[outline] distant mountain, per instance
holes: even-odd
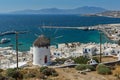
[[[120,11],[105,11],[105,12],[94,14],[97,16],[102,16],[109,17],[120,18]]]
[[[84,6],[86,7],[81,7],[73,9],[65,9],[51,8],[44,9],[36,10],[27,10],[17,11],[11,12],[9,13],[16,14],[93,14],[102,12],[107,11],[106,9],[98,7],[92,7]]]

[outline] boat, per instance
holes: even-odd
[[[8,38],[2,38],[0,42],[1,44],[10,42],[12,40]]]

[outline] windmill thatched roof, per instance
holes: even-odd
[[[43,35],[40,36],[34,41],[33,46],[38,47],[46,47],[50,46],[50,40],[46,37]]]

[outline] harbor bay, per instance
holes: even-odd
[[[119,18],[115,18],[99,17],[90,17],[86,16],[72,15],[37,15],[0,15],[1,19],[0,17],[1,24],[0,22],[1,29],[0,27],[0,32],[11,31],[28,31],[28,33],[23,34],[19,34],[19,43],[23,45],[19,45],[19,50],[24,51],[28,51],[32,45],[34,40],[38,37],[38,35],[44,34],[45,35],[51,38],[51,43],[52,45],[56,45],[60,43],[74,42],[87,43],[92,42],[99,43],[100,39],[99,40],[99,35],[100,35],[98,30],[92,30],[88,31],[76,29],[61,29],[63,28],[58,29],[54,28],[56,29],[48,28],[50,29],[42,28],[42,26],[55,26],[59,27],[63,26],[68,27],[75,27],[80,26],[78,27],[87,26],[92,26],[102,24],[110,24],[119,23],[120,21],[120,19]],[[5,47],[10,46],[12,45],[14,48],[15,50],[15,36],[13,33],[12,35],[8,35],[0,36],[0,40],[1,39],[6,37],[11,39],[12,40],[8,43],[4,44],[0,44],[1,47]],[[102,37],[102,41],[103,43],[107,42],[111,42],[107,36],[103,34]]]

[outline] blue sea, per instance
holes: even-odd
[[[27,33],[23,34],[19,34],[19,43],[21,43],[24,45],[19,45],[19,50],[22,51],[28,51],[32,45],[34,41],[39,35],[43,34],[50,38],[51,39],[51,43],[52,45],[56,45],[60,43],[75,42],[87,43],[92,42],[99,43],[99,31],[96,30],[92,31],[86,31],[75,29],[56,29],[48,28],[50,29],[42,28],[40,27],[43,26],[56,26],[60,27],[62,26],[69,27],[73,27],[90,26],[102,24],[116,23],[120,23],[120,18],[111,18],[103,17],[89,16],[71,15],[0,15],[0,32],[15,30],[18,31],[30,31]],[[13,48],[15,49],[15,35],[14,34],[10,35],[0,36],[0,39],[5,38],[11,38],[11,42],[4,44],[0,44],[0,47],[5,46],[10,46],[8,45],[13,44]],[[102,42],[111,42],[103,33],[102,38]]]

